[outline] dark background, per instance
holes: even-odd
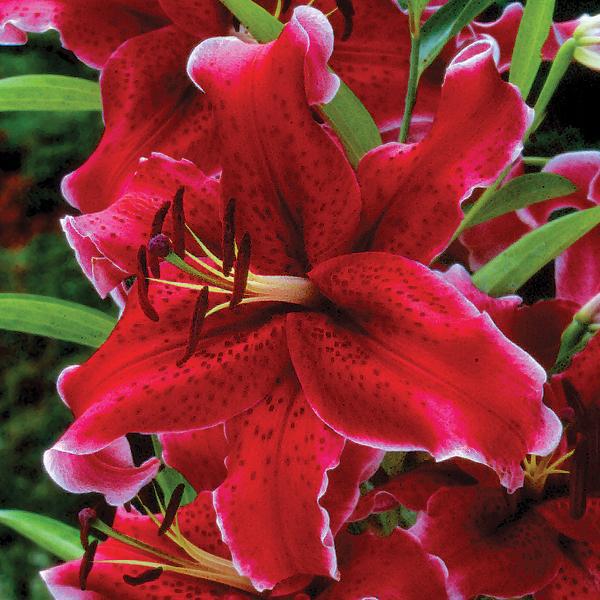
[[[82,163],[95,147],[103,128],[99,113],[0,113],[0,290],[41,294],[79,302],[114,313],[110,302],[100,300],[80,270],[60,232],[58,217],[74,211],[60,198],[61,177]],[[29,335],[0,331],[0,507],[24,509],[45,514],[75,525],[77,510],[98,500],[93,496],[69,495],[58,488],[46,475],[41,464],[41,453],[54,442],[69,423],[70,415],[56,394],[55,381],[60,370],[67,365],[82,362],[92,352],[75,345]],[[551,105],[548,118],[527,149],[527,155],[551,156],[558,153],[583,148],[600,148],[600,120],[598,116],[600,75],[577,65],[572,65]],[[0,526],[0,599],[9,600],[29,598],[39,600],[49,597],[37,573],[56,562],[49,554]],[[97,79],[97,73],[83,66],[68,52],[61,49],[56,33],[31,36],[27,47],[0,47],[0,77],[29,73],[54,73]],[[554,20],[568,20],[585,12],[593,14],[600,9],[600,1],[558,1]],[[495,8],[486,15],[493,18]]]

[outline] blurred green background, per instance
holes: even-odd
[[[13,113],[0,113],[0,290],[48,295],[79,302],[115,313],[110,301],[101,301],[80,270],[60,232],[58,217],[75,212],[62,200],[59,189],[62,177],[82,163],[94,148],[102,132],[101,116],[97,113]],[[0,331],[0,507],[24,509],[45,514],[74,525],[79,508],[97,501],[92,495],[77,496],[64,493],[46,476],[41,463],[42,452],[53,443],[69,423],[70,415],[57,396],[55,386],[57,375],[64,366],[84,361],[91,351],[71,344],[27,335]],[[597,118],[599,76],[577,66],[572,66],[551,107],[551,115],[530,145],[527,154],[545,156],[580,148],[600,148],[600,123]],[[56,563],[52,557],[29,542],[0,527],[0,599],[49,599],[37,571]],[[27,73],[53,73],[97,79],[97,73],[78,63],[70,53],[61,49],[57,34],[32,35],[26,47],[0,48],[0,78]],[[556,20],[573,18],[583,12],[599,12],[600,1],[557,1]]]

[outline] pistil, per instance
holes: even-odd
[[[524,460],[523,466],[525,477],[525,487],[532,493],[534,497],[538,498],[542,496],[548,477],[557,474],[568,474],[569,470],[565,470],[558,468],[573,455],[574,451],[570,451],[552,462],[553,454],[543,457],[539,457],[535,455],[531,455]]]

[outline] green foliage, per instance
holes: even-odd
[[[555,0],[527,0],[515,43],[510,70],[509,81],[519,87],[523,98],[527,100],[541,63],[541,50],[548,36],[552,22]]]
[[[59,339],[97,348],[105,341],[115,324],[115,319],[100,311],[79,304],[41,295],[0,293],[0,328],[12,331],[17,331]]]
[[[0,510],[0,524],[9,527],[21,535],[26,537],[42,548],[64,561],[74,560],[84,554],[80,541],[79,530],[54,519],[38,514],[26,511],[16,510]]]
[[[0,111],[100,111],[102,107],[101,103],[100,90],[98,83],[80,78],[51,74],[47,75],[22,75],[0,79]]]
[[[449,40],[457,34],[469,23],[493,3],[493,0],[450,0],[428,19],[421,29],[419,53],[419,70],[420,74],[434,61]]]
[[[524,236],[477,271],[473,276],[473,283],[481,290],[492,296],[500,296],[513,293],[526,283],[531,277],[557,256],[600,223],[600,206],[573,213],[550,222]]]
[[[531,205],[546,200],[567,195],[577,190],[576,186],[564,177],[551,173],[540,172],[528,174],[512,179],[505,185],[493,193],[487,196],[485,203],[476,202],[468,211],[460,226],[459,232],[502,215]]]

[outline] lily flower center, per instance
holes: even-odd
[[[166,508],[158,501],[163,520],[154,514],[140,501],[147,515],[157,527],[157,536],[164,536],[171,540],[178,551],[176,555],[118,531],[93,516],[85,525],[85,539],[82,532],[82,541],[86,550],[81,564],[80,575],[81,590],[85,590],[85,582],[95,563],[103,564],[127,565],[144,567],[144,571],[138,575],[124,575],[123,579],[128,585],[137,586],[157,580],[165,571],[207,581],[211,581],[258,595],[249,579],[239,574],[231,561],[212,554],[198,547],[183,535],[179,526],[176,513],[182,498],[184,486],[180,484],[174,491]],[[113,559],[105,558],[94,560],[97,542],[87,543],[87,534],[90,529],[94,529],[117,541],[146,554],[148,558]]]
[[[214,254],[210,249],[185,222],[183,203],[184,188],[179,188],[172,203],[164,203],[157,212],[153,221],[148,248],[141,246],[138,252],[138,294],[141,308],[149,319],[159,321],[159,316],[150,302],[148,295],[149,281],[199,291],[198,297],[192,318],[189,346],[185,356],[178,362],[179,367],[192,355],[197,344],[204,319],[222,310],[240,305],[261,302],[278,302],[312,308],[320,305],[323,299],[316,285],[307,278],[285,275],[261,275],[250,271],[251,253],[251,237],[245,232],[238,247],[235,240],[235,199],[230,199],[226,207],[223,223],[222,258]],[[166,261],[197,281],[187,282],[166,280],[160,277],[160,260]],[[162,233],[162,226],[170,207],[172,216],[173,226],[172,239]],[[186,231],[201,250],[200,257],[186,248]],[[227,297],[226,301],[209,307],[209,293],[222,294]]]
[[[570,472],[560,468],[566,460],[568,460],[575,451],[571,450],[553,461],[553,454],[544,457],[540,457],[536,455],[529,455],[523,462],[523,467],[525,478],[525,487],[536,497],[540,497],[543,493],[547,480],[551,475],[562,474],[567,474]]]

